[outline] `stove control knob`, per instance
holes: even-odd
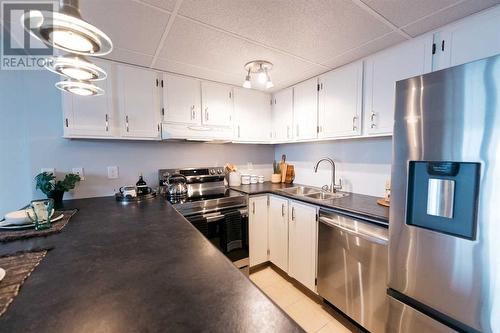
[[[223,169],[217,169],[217,173],[220,175],[223,174]]]
[[[215,175],[216,172],[215,169],[210,169],[209,172],[210,175]]]

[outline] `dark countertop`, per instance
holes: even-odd
[[[65,202],[65,208],[75,207],[80,209],[61,233],[49,237],[5,243],[0,246],[0,255],[31,249],[51,248],[45,258],[26,281],[5,314],[0,317],[0,332],[157,332],[161,331],[182,332],[302,332],[301,328],[266,296],[168,203],[160,198],[150,201],[126,206],[116,202],[113,197],[75,200]]]
[[[236,186],[232,186],[231,189],[250,195],[254,195],[270,193],[291,198],[292,199],[314,204],[326,208],[332,209],[337,211],[354,215],[363,218],[387,224],[389,223],[389,208],[380,205],[376,203],[378,197],[352,193],[345,197],[327,200],[318,200],[300,196],[291,195],[279,190],[290,187],[304,186],[300,184],[284,184],[282,183],[274,184],[270,182],[264,182],[264,183]]]

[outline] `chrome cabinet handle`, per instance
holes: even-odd
[[[195,118],[195,107],[193,104],[191,107],[191,119],[194,120]]]
[[[208,121],[209,120],[209,116],[208,107],[206,107],[205,110],[205,120]]]
[[[240,138],[240,125],[237,126],[238,134],[238,138]]]
[[[292,208],[292,217],[291,218],[293,222],[295,219],[295,210],[293,206]]]
[[[377,127],[376,126],[375,122],[374,121],[376,114],[373,110],[372,110],[370,118],[371,123],[370,127],[373,128]]]
[[[352,122],[352,130],[355,131],[357,130],[356,122],[358,117],[356,116],[354,116]]]
[[[129,132],[129,118],[127,114],[126,117],[126,131]]]
[[[284,210],[284,204],[282,204],[282,211],[281,209],[282,217],[286,216],[285,215]]]
[[[252,213],[255,214],[255,202],[253,202],[252,205]]]
[[[297,124],[296,127],[296,136],[299,137],[300,136],[299,133],[299,124]]]
[[[105,129],[107,133],[109,130],[109,118],[107,113],[105,116]]]
[[[289,135],[290,131],[290,127],[291,126],[287,125],[287,138],[291,137],[290,136],[290,133]]]

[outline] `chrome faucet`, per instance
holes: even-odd
[[[314,168],[314,172],[317,173],[318,167],[321,162],[326,161],[330,163],[332,168],[331,183],[329,187],[327,186],[329,185],[324,185],[322,188],[323,190],[327,190],[333,193],[337,190],[338,190],[342,189],[342,183],[340,178],[339,181],[339,185],[335,184],[335,172],[336,168],[335,163],[332,159],[328,158],[321,158],[316,164]]]

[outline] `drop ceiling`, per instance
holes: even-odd
[[[114,51],[106,57],[110,59],[166,71],[237,85],[241,85],[245,75],[243,67],[246,62],[257,59],[264,59],[275,63],[271,75],[277,90],[373,53],[499,3],[500,0],[105,0],[80,0],[83,17],[107,33],[114,41]]]

